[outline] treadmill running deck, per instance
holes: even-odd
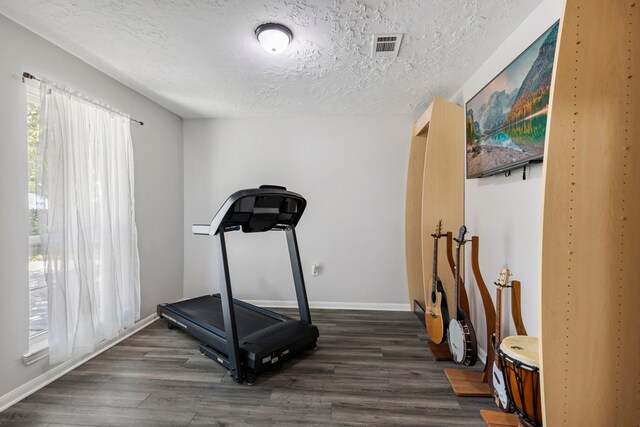
[[[168,309],[198,325],[218,335],[222,338],[225,338],[225,331],[223,315],[221,304],[220,295],[214,294],[195,298],[166,305]],[[284,316],[280,320],[247,308],[235,301],[234,306],[238,337],[240,340],[249,335],[273,325],[280,323],[288,318]]]

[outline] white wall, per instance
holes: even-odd
[[[189,297],[215,291],[219,287],[214,258],[214,239],[192,235],[189,224],[208,222],[229,195],[237,190],[267,184],[282,185],[303,195],[309,203],[297,229],[300,249],[309,299],[312,304],[331,302],[379,304],[396,304],[396,308],[408,307],[404,242],[405,183],[413,116],[386,116],[188,120],[184,121],[185,222],[185,296]],[[235,297],[252,300],[291,301],[295,298],[284,233],[273,232],[252,234],[230,233],[227,242]],[[321,274],[316,277],[311,276],[310,269],[313,263],[321,263]]]
[[[532,165],[526,180],[522,181],[522,169],[513,170],[509,178],[502,174],[480,179],[467,179],[465,185],[465,222],[471,235],[478,235],[480,239],[479,262],[484,278],[495,300],[495,287],[491,284],[497,280],[500,271],[504,266],[510,269],[513,278],[522,282],[523,321],[529,335],[538,336],[541,218],[542,194],[542,164]],[[481,89],[556,21],[561,17],[563,0],[545,0],[478,69],[451,100],[462,105]],[[473,321],[478,337],[484,337],[486,330],[482,303],[467,256],[466,277],[474,292],[470,299]],[[505,334],[515,334],[510,309],[510,292],[505,292],[503,303],[504,311],[503,330]],[[479,340],[481,347],[486,350],[485,338]]]
[[[180,118],[29,31],[0,15],[0,130],[0,265],[0,380],[0,396],[45,372],[50,368],[46,359],[28,367],[23,364],[22,357],[28,350],[28,253],[27,152],[25,87],[19,77],[23,71],[51,78],[129,113],[145,123],[143,127],[132,124],[135,166],[136,219],[138,228],[141,265],[141,313],[143,317],[153,314],[157,303],[174,300],[182,296],[183,211],[182,122]]]

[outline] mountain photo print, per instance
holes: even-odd
[[[476,178],[507,170],[512,166],[516,167],[533,160],[540,160],[543,156],[552,74],[559,23],[557,22],[530,46],[466,104],[466,138],[467,178]]]

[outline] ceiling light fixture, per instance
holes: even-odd
[[[293,37],[292,32],[284,25],[273,23],[266,23],[257,27],[255,31],[257,38],[263,48],[270,53],[280,53],[284,51],[292,39]]]

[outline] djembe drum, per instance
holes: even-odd
[[[500,345],[498,352],[504,375],[507,394],[515,410],[525,425],[534,426],[542,426],[542,412],[540,392],[538,337],[520,336],[511,336],[504,339]]]

